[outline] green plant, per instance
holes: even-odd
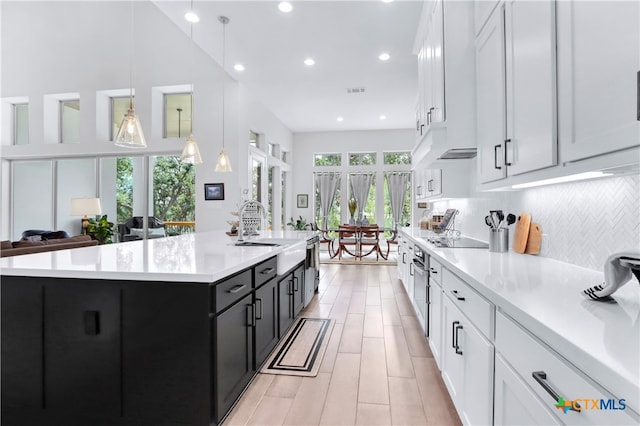
[[[97,220],[95,219],[88,219],[87,234],[90,235],[93,239],[97,240],[99,245],[106,244],[111,244],[114,233],[114,223],[107,220],[107,215],[104,215]]]
[[[295,223],[293,217],[291,217],[290,222],[287,223],[287,225],[293,227],[294,230],[305,230],[309,225],[306,221],[302,216],[299,216],[299,219],[295,220]]]

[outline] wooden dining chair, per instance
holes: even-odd
[[[341,225],[338,230],[338,258],[341,259],[343,251],[357,258],[359,249],[358,229],[352,225]]]
[[[366,226],[362,226],[359,228],[360,234],[360,258],[372,254],[375,250],[376,256],[376,260],[379,260],[379,256],[381,253],[379,242],[380,244],[380,228],[376,225],[370,225]]]

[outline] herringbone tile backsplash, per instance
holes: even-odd
[[[513,192],[489,193],[477,193],[475,197],[434,203],[435,210],[439,211],[450,207],[461,210],[455,225],[465,234],[487,242],[489,229],[484,223],[484,217],[491,210],[500,209],[517,215],[521,212],[529,212],[532,216],[532,221],[540,224],[543,231],[543,243],[540,255],[591,269],[602,271],[603,265],[608,256],[616,252],[627,250],[640,251],[640,175],[632,175],[539,187]],[[514,224],[510,230],[510,239],[512,243],[515,228]]]

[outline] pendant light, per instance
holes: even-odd
[[[193,34],[193,21],[191,21],[190,26],[191,54],[192,65],[191,68],[192,72],[191,81],[191,94],[190,98],[191,116],[190,124],[191,122],[190,134],[186,141],[181,157],[182,161],[191,164],[201,164],[202,160],[197,143],[193,135],[194,109],[193,71],[194,67],[195,69]],[[193,0],[191,2],[191,13],[193,13]]]
[[[225,66],[226,34],[226,26],[229,22],[229,18],[220,15],[219,20],[223,24],[222,63],[223,74],[222,87],[222,149],[219,155],[215,170],[217,172],[232,172],[232,169],[229,158],[225,150],[225,134],[224,130],[225,114],[225,84],[226,70]]]
[[[130,148],[144,148],[147,146],[141,125],[139,119],[135,113],[133,101],[133,86],[132,82],[133,68],[134,33],[134,2],[131,0],[131,28],[130,51],[130,103],[129,108],[123,119],[115,138],[114,145]]]

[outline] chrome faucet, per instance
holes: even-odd
[[[252,215],[247,219],[253,222],[253,226],[249,230],[250,234],[257,229],[259,224],[258,220],[260,219],[259,212],[261,209],[262,213],[262,217],[266,219],[266,210],[263,204],[255,200],[249,200],[242,203],[238,211],[239,217],[238,242],[244,241],[243,235],[245,226],[244,219],[244,214],[247,213]],[[252,209],[248,210],[246,208],[250,206]]]

